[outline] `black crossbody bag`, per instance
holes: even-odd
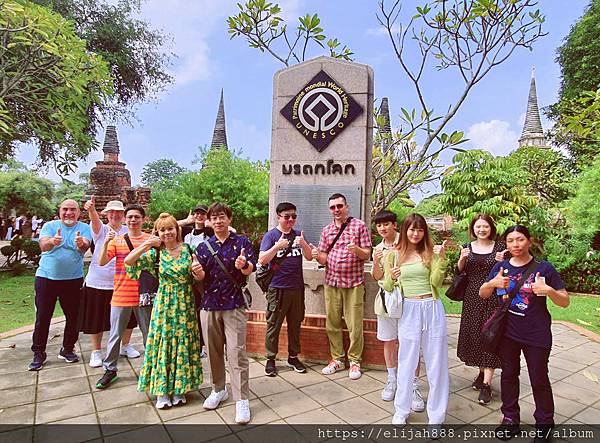
[[[508,294],[508,299],[501,301],[500,305],[483,325],[481,339],[483,351],[491,354],[498,355],[498,346],[504,334],[507,318],[508,320],[508,310],[513,300],[524,283],[535,270],[540,263],[534,258],[529,265],[513,289]]]
[[[454,301],[464,301],[464,297],[467,285],[468,279],[466,271],[466,261],[465,264],[465,268],[459,274],[455,276],[450,286],[446,291],[445,295],[450,299]],[[472,252],[472,248],[470,242],[468,245],[469,250]]]
[[[282,257],[271,260],[271,266],[266,266],[258,265],[256,271],[255,276],[255,280],[258,285],[265,294],[268,290],[273,278],[283,262],[287,256],[291,253],[293,246],[293,241],[288,240],[289,243]]]
[[[140,275],[139,284],[139,306],[145,307],[146,306],[152,306],[158,290],[159,284],[159,279],[146,270],[143,270]],[[159,274],[160,249],[155,247],[157,251],[154,266],[157,277]],[[134,247],[127,233],[123,236],[131,252],[134,248]]]
[[[243,288],[239,283],[238,283],[227,269],[222,261],[218,256],[218,252],[214,250],[208,239],[205,239],[204,242],[209,250],[214,259],[223,271],[227,277],[239,291],[240,289],[244,300],[245,308],[250,309],[252,301],[252,296],[246,284]]]

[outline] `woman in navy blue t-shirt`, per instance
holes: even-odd
[[[558,306],[565,307],[569,306],[569,295],[565,289],[565,285],[555,268],[548,261],[539,261],[513,299],[508,310],[506,325],[498,350],[502,368],[501,385],[502,412],[504,416],[500,429],[508,439],[517,434],[520,420],[518,403],[519,391],[520,356],[522,351],[526,360],[535,403],[534,417],[537,429],[546,430],[554,426],[554,405],[552,391],[548,375],[548,361],[552,345],[551,318],[546,305],[547,297]],[[508,229],[505,234],[507,247],[513,258],[495,264],[488,277],[488,281],[481,286],[479,294],[483,299],[493,295],[502,296],[510,292],[515,286],[534,258],[530,253],[531,237],[527,228],[519,224]]]

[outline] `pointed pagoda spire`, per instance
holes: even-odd
[[[384,125],[380,129],[381,149],[385,154],[389,148],[391,137],[391,123],[389,109],[388,98],[383,96],[379,110],[379,115],[384,117],[385,121]]]
[[[535,76],[535,66],[532,70],[531,80],[525,120],[522,133],[519,142],[519,147],[532,146],[543,147],[547,147],[547,141],[543,131],[538,104],[537,95]]]
[[[108,125],[106,130],[103,147],[104,157],[105,161],[118,161],[118,157],[120,152],[119,145],[116,129],[115,125]]]
[[[228,149],[225,118],[224,105],[223,89],[221,90],[220,101],[218,111],[211,144],[211,149]]]

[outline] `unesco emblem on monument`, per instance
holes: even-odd
[[[282,115],[321,153],[330,143],[363,112],[363,108],[334,80],[322,70],[280,111]]]

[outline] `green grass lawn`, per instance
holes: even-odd
[[[23,326],[35,323],[34,282],[34,276],[32,272],[16,277],[7,272],[0,272],[0,332],[5,332]],[[62,316],[63,314],[58,302],[53,316]]]
[[[573,294],[570,294],[570,305],[566,308],[559,307],[548,301],[549,310],[553,320],[561,320],[570,322],[583,327],[600,335],[600,298]],[[447,297],[443,296],[442,300],[447,313],[452,314],[460,314],[462,309],[462,303],[449,300]]]

